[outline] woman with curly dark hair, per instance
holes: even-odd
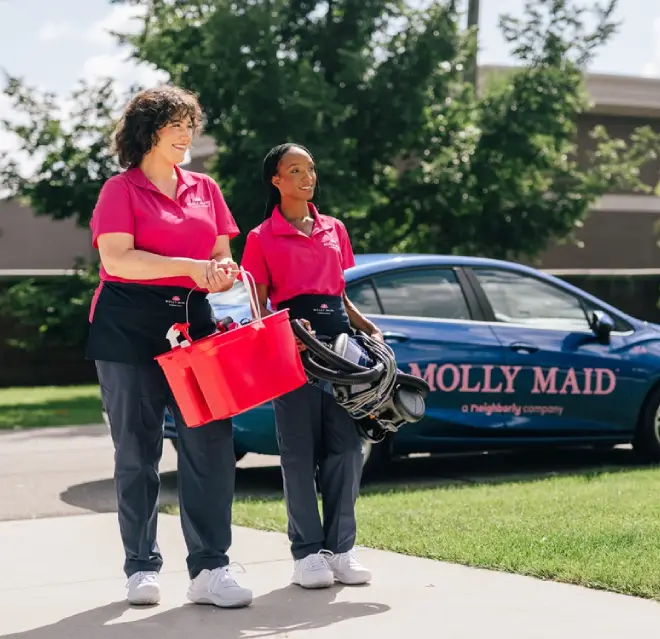
[[[231,420],[215,421],[196,428],[187,427],[161,370],[154,357],[170,349],[166,335],[172,324],[189,320],[193,340],[215,332],[216,328],[207,294],[231,289],[236,265],[232,259],[229,240],[240,232],[216,182],[207,176],[179,168],[202,124],[202,113],[195,94],[170,86],[142,91],[131,100],[117,125],[113,142],[123,172],[110,178],[102,187],[91,221],[93,245],[100,251],[100,284],[92,301],[87,358],[95,361],[115,451],[115,472],[119,525],[125,552],[124,570],[128,580],[128,601],[134,604],[154,604],[160,601],[159,573],[163,562],[156,538],[160,483],[158,468],[162,452],[164,412],[167,406],[174,417],[178,434],[178,478],[182,528],[188,551],[187,564],[191,582],[187,597],[193,602],[228,607],[249,606],[253,593],[239,586],[228,570],[235,468]]]

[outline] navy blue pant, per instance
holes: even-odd
[[[353,548],[356,536],[355,504],[358,496],[362,469],[361,440],[353,420],[345,409],[338,405],[334,397],[315,385],[307,385],[273,401],[288,519],[288,532],[293,558],[300,559],[324,549],[337,553],[347,552]],[[315,481],[317,472],[322,503],[323,520],[319,513]]]
[[[188,551],[187,564],[191,579],[204,570],[225,566],[229,563],[227,552],[231,544],[231,519],[236,465],[233,445],[232,424],[230,420],[213,422],[196,428],[187,428],[174,400],[162,371],[156,362],[138,366],[97,360],[96,364],[104,407],[108,414],[115,451],[115,484],[117,493],[119,526],[125,552],[124,572],[128,576],[138,571],[159,571],[163,562],[156,538],[160,482],[159,467],[163,446],[163,423],[165,408],[169,408],[175,420],[178,434],[178,487],[182,529]]]

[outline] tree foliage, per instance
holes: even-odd
[[[0,293],[0,304],[3,309],[3,315],[13,317],[18,330],[7,339],[7,343],[13,347],[29,351],[48,346],[62,346],[78,348],[85,342],[88,332],[88,317],[91,303],[98,280],[98,270],[93,266],[77,260],[70,275],[44,279],[28,278],[17,283]]]
[[[640,166],[653,156],[658,140],[649,129],[640,130],[630,143],[609,139],[603,128],[593,132],[598,144],[586,167],[576,160],[577,117],[588,108],[582,75],[595,53],[618,28],[612,17],[617,0],[584,6],[573,0],[527,0],[523,17],[503,16],[500,25],[522,67],[508,81],[477,96],[464,81],[463,72],[472,43],[461,31],[454,2],[434,3],[416,10],[402,2],[370,0],[295,1],[275,0],[112,0],[145,7],[144,32],[123,39],[135,47],[135,56],[169,72],[174,81],[197,91],[209,117],[208,131],[219,144],[213,169],[245,229],[260,222],[263,202],[259,197],[260,160],[270,146],[285,140],[296,140],[310,147],[317,159],[322,183],[321,204],[330,212],[347,220],[360,250],[466,252],[511,258],[534,257],[553,240],[567,236],[599,197],[613,188],[644,189],[638,178]]]
[[[21,78],[6,75],[4,92],[19,119],[0,119],[0,126],[18,139],[19,147],[16,153],[4,152],[0,157],[0,187],[9,192],[9,197],[18,198],[31,207],[36,214],[50,216],[56,219],[74,218],[79,226],[87,226],[102,184],[118,170],[118,165],[110,150],[109,142],[115,116],[119,107],[119,99],[110,79],[94,86],[82,81],[65,101],[59,99],[52,93],[44,93],[25,85]]]

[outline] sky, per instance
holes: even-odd
[[[156,84],[167,76],[148,66],[139,66],[127,61],[128,51],[119,47],[107,30],[127,31],[135,26],[135,9],[124,5],[111,5],[109,0],[0,0],[2,19],[0,26],[0,69],[22,78],[28,84],[66,96],[81,78],[113,77],[121,87],[128,88],[135,80],[145,85]],[[601,51],[591,67],[591,72],[660,77],[660,0],[620,0],[617,18],[623,21],[619,31]],[[505,12],[521,16],[524,0],[481,0],[479,64],[512,64],[508,46],[502,38],[497,25],[499,16]],[[0,151],[13,149],[15,143],[6,132],[0,131]],[[0,96],[0,119],[12,116],[6,100]]]

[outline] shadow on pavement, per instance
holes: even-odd
[[[115,490],[112,478],[71,486],[60,494],[60,498],[64,503],[98,513],[111,513],[117,511]],[[235,494],[237,498],[258,496],[266,498],[271,497],[282,497],[282,485],[281,472],[279,466],[269,466],[244,469],[237,469]],[[161,506],[176,505],[178,501],[177,476],[176,471],[161,473],[161,485],[160,502]]]
[[[640,463],[630,448],[616,448],[608,450],[587,449],[543,450],[481,454],[457,454],[407,458],[392,462],[377,474],[364,482],[362,493],[388,492],[453,485],[471,485],[484,483],[527,482],[554,476],[596,475],[601,473],[626,472],[650,467]],[[279,465],[248,468],[238,468],[236,475],[236,498],[253,497],[280,499],[282,495],[282,480]],[[116,500],[113,481],[109,479],[71,486],[59,496],[65,503],[95,512],[116,512]],[[161,474],[161,505],[177,505],[177,475],[174,471]]]
[[[334,602],[340,587],[313,591],[306,591],[289,586],[255,598],[251,607],[238,610],[222,610],[211,606],[185,605],[133,621],[122,621],[121,616],[131,607],[123,602],[116,602],[72,616],[54,624],[25,632],[3,635],[3,639],[70,639],[79,635],[87,639],[178,639],[191,635],[198,639],[240,639],[268,637],[285,632],[287,637],[299,631],[308,631],[329,626],[346,620],[380,614],[390,610],[389,606],[377,603]]]

